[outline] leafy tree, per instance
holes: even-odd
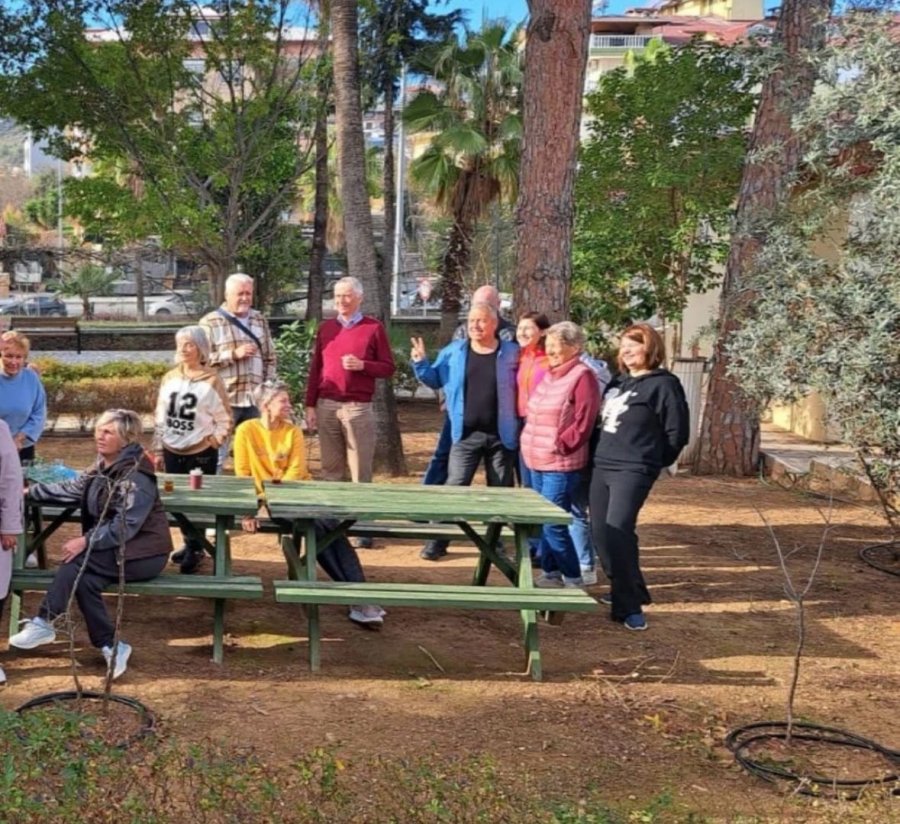
[[[71,206],[82,220],[114,225],[118,216],[138,214],[169,245],[193,252],[210,270],[212,300],[219,301],[225,275],[236,266],[248,245],[263,244],[277,230],[280,214],[292,204],[297,178],[309,163],[309,140],[299,139],[310,131],[317,110],[308,63],[289,42],[290,0],[260,0],[251,4],[223,0],[202,5],[191,0],[29,0],[8,6],[0,18],[0,109],[48,140],[55,154],[66,159],[89,158],[99,173],[80,181]],[[86,26],[105,28],[105,37],[93,36]]]
[[[758,403],[744,394],[729,373],[728,342],[740,327],[739,317],[742,308],[753,303],[758,297],[746,284],[743,278],[753,267],[757,255],[766,243],[766,226],[771,226],[771,218],[785,205],[795,181],[803,151],[803,133],[793,130],[792,115],[808,101],[815,84],[814,56],[824,47],[826,26],[833,0],[783,0],[770,50],[770,62],[762,87],[750,144],[748,161],[744,167],[722,289],[714,360],[709,382],[698,447],[693,468],[696,473],[750,475],[757,471],[759,440]]]
[[[895,536],[900,528],[900,351],[900,224],[896,196],[900,183],[900,148],[895,125],[900,114],[900,52],[888,15],[866,13],[845,15],[830,46],[817,57],[818,78],[812,98],[794,123],[808,138],[803,160],[807,184],[790,205],[766,227],[766,243],[747,282],[756,299],[744,306],[740,327],[727,342],[731,378],[757,403],[797,400],[812,390],[820,393],[843,441],[854,448],[880,499]]]
[[[59,207],[59,190],[55,172],[48,171],[43,173],[39,176],[35,190],[34,196],[25,203],[23,210],[28,220],[44,229],[51,229],[57,226]]]
[[[441,267],[442,286],[441,337],[448,340],[459,320],[464,279],[470,268],[473,233],[476,223],[493,201],[504,199],[513,203],[517,195],[522,132],[521,111],[522,75],[517,33],[502,22],[486,22],[479,32],[466,32],[464,39],[425,51],[418,66],[441,84],[441,91],[421,90],[405,109],[403,117],[412,132],[434,132],[428,147],[411,165],[411,177],[453,219]]]
[[[555,321],[569,317],[569,293],[572,271],[572,251],[575,179],[583,93],[590,32],[591,0],[529,0],[530,15],[525,48],[524,101],[524,142],[517,209],[517,272],[514,302],[519,312],[539,308]]]
[[[713,286],[727,251],[727,237],[745,152],[745,129],[754,104],[747,67],[738,52],[710,43],[695,41],[680,49],[665,48],[635,62],[632,71],[622,68],[604,75],[597,90],[587,97],[590,137],[583,148],[576,186],[577,210],[575,235],[573,309],[577,319],[591,327],[614,332],[633,320],[658,314],[670,322],[679,320],[689,294]]]

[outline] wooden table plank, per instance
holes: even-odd
[[[297,518],[320,517],[373,521],[384,520],[433,521],[479,524],[499,523],[518,524],[570,523],[571,516],[530,489],[487,487],[461,487],[374,483],[364,484],[307,481],[266,485],[266,499],[273,517]]]

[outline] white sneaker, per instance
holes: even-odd
[[[562,588],[564,585],[562,577],[559,573],[550,573],[542,572],[535,581],[535,586],[539,588]]]
[[[119,641],[117,647],[118,652],[116,656],[115,667],[112,678],[116,680],[124,674],[127,668],[128,661],[132,652],[132,646],[123,641]],[[107,671],[112,666],[113,650],[112,646],[104,646],[101,651],[107,663]]]
[[[583,578],[579,576],[580,577],[575,578],[571,578],[564,576],[562,580],[564,588],[582,588],[584,584],[583,583]]]
[[[595,569],[581,567],[581,576],[583,585],[588,586],[596,585],[598,581],[597,573]]]
[[[35,569],[39,567],[38,559],[36,553],[30,553],[25,557],[24,567],[27,569]]]
[[[357,624],[375,627],[380,627],[383,623],[383,619],[386,613],[382,608],[376,605],[358,605],[351,607],[348,616],[350,620]]]
[[[2,685],[6,684],[7,680],[5,672],[1,666],[0,669],[0,685]]]
[[[42,645],[51,643],[56,640],[56,633],[52,626],[44,619],[40,617],[31,618],[19,622],[25,626],[18,632],[9,638],[9,646],[26,650],[32,649]]]

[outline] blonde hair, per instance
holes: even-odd
[[[268,380],[259,385],[253,392],[253,396],[255,404],[260,411],[267,407],[277,395],[284,393],[290,395],[290,391],[287,383],[279,380]]]
[[[5,345],[11,345],[19,348],[23,350],[26,357],[30,354],[30,339],[22,333],[14,330],[4,332],[0,337],[0,346]]]
[[[114,425],[116,433],[125,444],[137,442],[143,433],[143,425],[140,417],[136,412],[126,409],[109,409],[102,413],[97,422],[95,428],[110,424]]]

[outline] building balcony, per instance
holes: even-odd
[[[592,34],[590,40],[590,54],[609,52],[621,52],[631,50],[641,50],[647,47],[651,41],[662,39],[657,35],[606,35]]]

